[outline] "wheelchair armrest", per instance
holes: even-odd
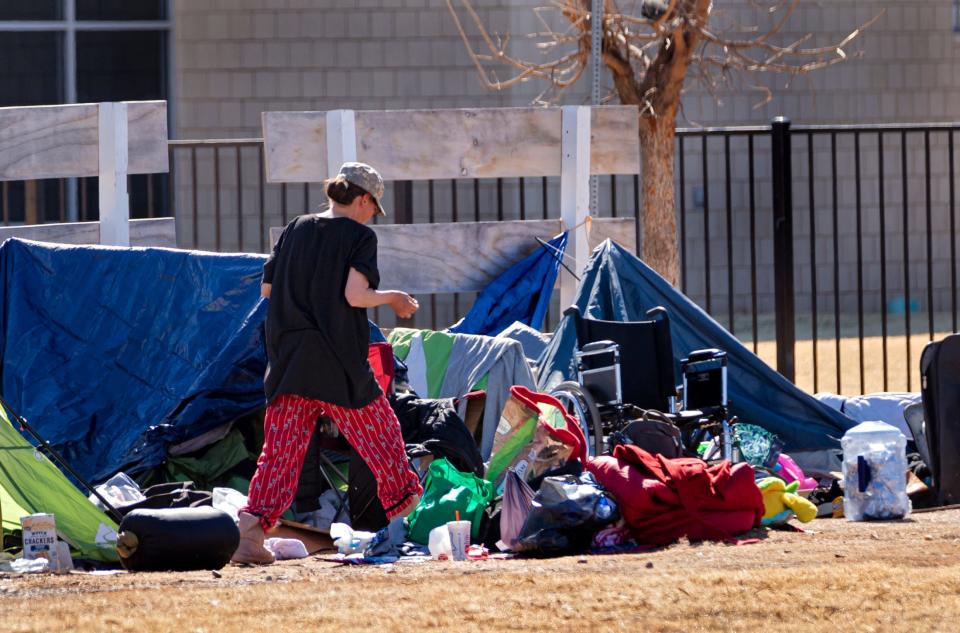
[[[706,349],[702,349],[693,351],[689,353],[687,359],[684,361],[691,363],[718,358],[725,358],[727,354],[723,351],[715,348],[710,348]]]
[[[704,413],[699,410],[686,410],[673,413],[668,416],[674,420],[675,424],[679,426],[698,421],[704,417]]]
[[[727,419],[727,411],[725,407],[721,405],[715,405],[713,406],[703,407],[700,414],[704,417],[718,419]]]
[[[614,341],[608,340],[601,340],[588,343],[579,349],[581,353],[588,353],[602,351],[606,351],[612,348],[615,349],[619,349],[619,346]]]

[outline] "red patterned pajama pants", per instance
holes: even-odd
[[[322,415],[332,418],[341,433],[371,469],[377,483],[378,495],[389,519],[405,510],[422,491],[417,475],[409,466],[398,420],[385,396],[381,395],[362,409],[352,409],[290,394],[276,396],[267,408],[264,425],[265,437],[262,452],[258,460],[256,473],[251,481],[247,506],[242,510],[258,516],[264,529],[270,530],[293,501],[306,451],[318,417]]]

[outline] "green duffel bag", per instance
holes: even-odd
[[[479,534],[480,522],[484,510],[493,498],[494,490],[493,484],[470,473],[460,472],[445,459],[437,459],[430,464],[425,480],[423,495],[417,507],[409,517],[409,540],[422,544],[427,544],[430,531],[434,528],[456,519],[458,513],[461,520],[471,521],[471,538],[476,539]]]

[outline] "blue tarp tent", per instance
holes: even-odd
[[[577,291],[576,304],[584,315],[594,318],[617,321],[644,320],[646,311],[655,306],[663,306],[669,312],[675,359],[679,377],[679,359],[695,349],[718,348],[728,352],[728,395],[733,413],[742,421],[759,425],[780,436],[785,442],[787,451],[819,451],[839,448],[839,439],[855,422],[802,391],[763,362],[700,308],[631,253],[609,240],[595,249]],[[575,376],[574,355],[576,336],[572,320],[565,317],[540,360],[540,389],[546,389]]]
[[[196,436],[264,405],[263,378],[266,363],[262,330],[266,312],[259,288],[264,257],[256,255],[224,255],[173,250],[58,246],[11,239],[0,245],[3,303],[0,319],[0,381],[5,399],[50,441],[82,476],[97,482],[122,469],[133,474],[157,465],[166,457],[167,446]]]
[[[528,256],[508,269],[495,279],[480,293],[471,309],[463,319],[448,330],[453,333],[495,336],[513,323],[518,321],[538,330],[542,327],[548,310],[559,267],[567,242],[567,232],[555,237]]]

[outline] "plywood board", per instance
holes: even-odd
[[[129,150],[128,173],[133,174],[165,173],[169,171],[167,112],[167,105],[165,101],[141,101],[137,102],[127,102],[128,112],[128,144]]]
[[[562,231],[559,219],[538,221],[520,221],[394,225],[372,226],[378,236],[378,261],[381,273],[381,287],[400,289],[416,294],[479,291],[502,272],[538,247],[535,237],[547,240]],[[590,251],[609,237],[631,252],[636,252],[636,226],[633,218],[598,218],[593,220],[589,241]],[[271,243],[276,243],[283,227],[271,227],[270,232]],[[573,266],[568,257],[566,263]]]
[[[356,111],[357,159],[374,165],[386,180],[405,180],[556,176],[560,174],[561,144],[561,109],[554,107],[379,111]],[[326,178],[325,112],[267,112],[262,115],[267,161],[266,178],[272,182],[319,182]],[[636,174],[639,169],[638,109],[628,106],[605,106],[593,109],[591,119],[591,172],[595,174]]]
[[[590,252],[606,239],[611,239],[631,252],[636,254],[636,221],[631,218],[598,218],[593,220],[589,240],[589,246]]]
[[[262,119],[265,153],[265,177],[268,182],[321,182],[328,177],[326,153],[326,112],[263,112]]]
[[[49,178],[97,176],[98,172],[98,104],[75,104],[70,105],[0,108],[0,180],[29,180]],[[168,172],[166,101],[151,101],[147,102],[128,102],[129,174]]]
[[[78,223],[63,223],[0,227],[0,243],[9,238],[17,238],[43,242],[76,245],[84,245],[99,244],[100,235],[98,222],[82,222]],[[176,248],[175,222],[174,218],[157,218],[130,220],[130,238],[131,246]]]
[[[560,220],[536,220],[538,221],[474,222],[372,226],[378,237],[378,263],[381,275],[381,289],[399,289],[414,294],[423,294],[480,291],[498,275],[540,246],[535,238],[547,240],[559,233],[561,229]],[[271,241],[275,242],[282,228],[271,228]]]
[[[379,256],[390,265],[381,265],[381,284],[385,287],[399,288],[411,293],[436,293],[483,290],[491,280],[521,259],[540,247],[535,238],[549,239],[560,232],[560,223],[557,219],[536,221],[460,223],[416,225],[397,225],[378,227]]]
[[[592,108],[591,129],[591,173],[597,175],[624,174],[634,175],[640,172],[639,112],[636,106],[605,106]]]
[[[130,221],[130,245],[137,247],[158,247],[177,248],[175,218],[153,218],[151,219],[135,219]]]

